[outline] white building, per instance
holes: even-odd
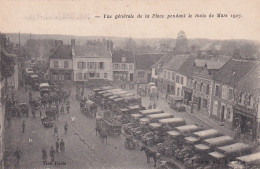
[[[73,72],[74,81],[88,81],[92,79],[96,79],[111,80],[113,79],[112,72],[112,56],[111,49],[109,43],[106,46],[106,41],[104,42],[97,41],[93,42],[88,42],[86,45],[82,46],[77,46],[72,44]]]

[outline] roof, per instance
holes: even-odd
[[[218,70],[222,68],[226,62],[218,62],[211,61],[207,62],[207,69],[212,70],[210,69],[217,70]]]
[[[165,64],[162,68],[164,69],[171,70],[175,71],[179,69],[184,62],[189,58],[189,55],[173,55],[173,57],[168,61],[169,62]]]
[[[75,46],[75,57],[85,57],[89,58],[98,57],[112,57],[112,55],[110,51],[105,45],[99,44],[85,44],[87,45],[79,46]]]
[[[58,48],[53,49],[52,48],[53,52],[51,52],[50,59],[72,59],[72,53],[71,46],[69,45],[64,45],[60,46],[56,47]]]
[[[173,52],[170,52],[166,54],[159,59],[156,63],[152,65],[153,68],[157,68],[160,67],[161,68],[163,66],[172,58]]]
[[[213,78],[215,81],[223,83],[229,85],[233,86],[239,82],[251,69],[252,67],[256,65],[256,62],[252,61],[239,60],[235,59],[232,59],[228,61]]]
[[[112,63],[134,63],[134,57],[132,52],[121,50],[117,50],[119,51],[113,51],[112,56]],[[125,62],[122,62],[122,58],[125,57]]]
[[[249,89],[250,91],[250,89],[254,91],[257,89],[260,89],[260,63],[258,63],[250,72],[239,81],[237,86],[239,87],[237,88]]]
[[[239,151],[247,150],[251,148],[252,147],[248,145],[240,142],[238,143],[237,143],[225,146],[219,147],[217,149],[227,154],[233,153]]]
[[[160,53],[143,53],[145,54],[140,54],[135,56],[135,65],[136,63],[135,68],[138,70],[151,70],[152,66],[162,57],[166,54]]]
[[[258,162],[260,161],[260,152],[256,152],[258,153],[255,153],[239,157],[236,158],[239,160],[247,163]]]
[[[196,68],[194,64],[194,61],[195,59],[191,57],[189,57],[180,67],[177,71],[177,73],[179,73],[190,78],[192,78],[194,72]]]

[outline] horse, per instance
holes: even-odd
[[[150,158],[153,158],[154,163],[154,167],[156,167],[156,163],[157,159],[156,152],[154,152],[148,149],[147,147],[143,146],[142,146],[140,150],[140,151],[144,151],[147,159],[147,163],[150,163]]]
[[[156,167],[157,157],[156,152],[151,151],[151,150],[144,146],[142,146],[140,150],[141,151],[145,151],[145,152],[147,159],[147,163],[150,163],[150,158],[153,158],[154,162],[154,167]]]

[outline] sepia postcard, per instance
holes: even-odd
[[[0,0],[0,120],[0,169],[147,169],[152,168],[165,169],[260,169],[260,0],[96,0]]]

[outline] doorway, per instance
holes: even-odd
[[[224,120],[225,106],[221,106],[221,116],[220,119],[222,123]]]
[[[201,106],[201,98],[199,96],[198,101],[198,112],[200,110]]]
[[[133,73],[130,73],[130,81],[133,81]]]

